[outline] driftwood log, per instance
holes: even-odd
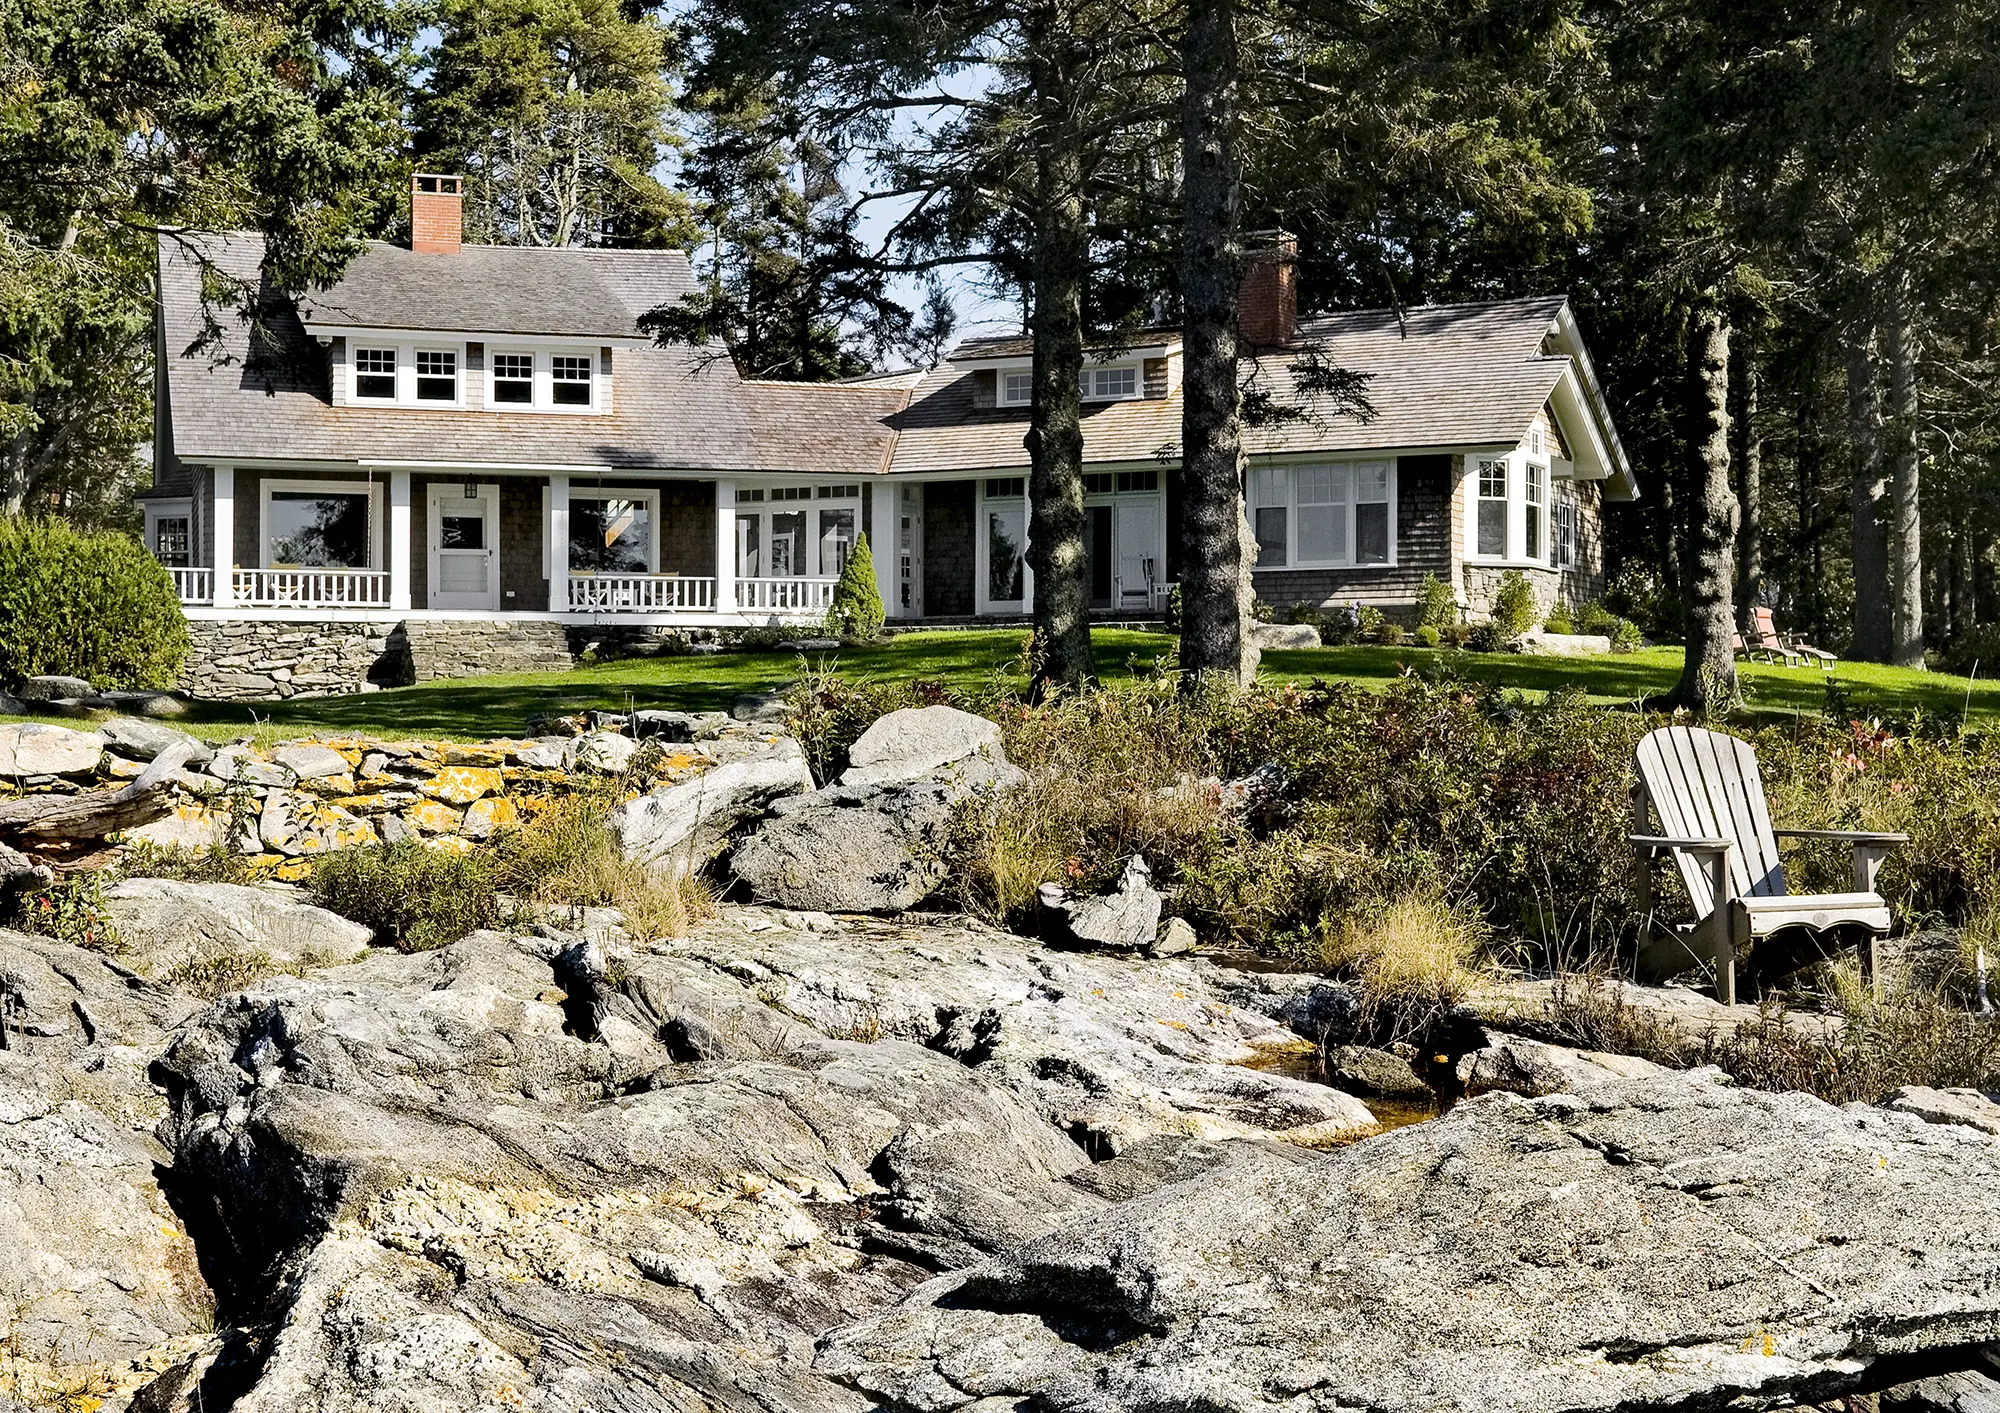
[[[172,777],[189,758],[194,748],[191,743],[178,742],[161,752],[136,779],[118,789],[70,796],[28,796],[0,802],[0,834],[48,839],[94,839],[149,823],[166,816],[175,807],[176,791]],[[0,874],[9,869],[4,856],[0,856]]]

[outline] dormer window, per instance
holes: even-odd
[[[531,405],[534,400],[534,358],[532,354],[514,353],[498,353],[493,356],[493,385],[492,400],[497,404],[514,404]]]
[[[592,401],[592,361],[588,356],[556,355],[552,359],[552,378],[551,397],[554,404],[560,406],[589,407]]]
[[[356,399],[394,402],[397,396],[397,351],[393,348],[357,348],[354,359],[354,395]]]
[[[1134,366],[1123,366],[1087,368],[1080,374],[1080,393],[1084,401],[1114,401],[1135,399],[1139,396],[1138,369]]]
[[[1001,374],[1001,404],[1012,406],[1024,406],[1032,401],[1032,373],[1028,371],[1008,371]]]
[[[441,350],[418,350],[415,355],[416,375],[416,396],[419,401],[434,402],[456,402],[458,395],[458,364],[456,352]]]

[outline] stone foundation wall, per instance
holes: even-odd
[[[397,619],[354,622],[190,621],[190,649],[177,690],[191,697],[209,700],[262,700],[347,694],[409,683],[409,657]]]
[[[568,670],[576,665],[568,629],[562,624],[544,621],[412,620],[402,623],[398,629],[411,681],[426,681],[504,673]]]

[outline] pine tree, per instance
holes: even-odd
[[[887,619],[880,593],[867,533],[861,532],[833,590],[826,618],[826,628],[830,635],[868,639],[878,635]]]

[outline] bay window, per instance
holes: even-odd
[[[1478,466],[1476,525],[1476,553],[1482,557],[1505,558],[1508,552],[1508,461],[1502,459],[1481,461]]]
[[[1258,568],[1297,568],[1386,566],[1394,563],[1394,474],[1392,461],[1319,463],[1293,468],[1257,468],[1251,476],[1250,519],[1259,549]]]
[[[1548,553],[1544,538],[1544,528],[1547,509],[1547,467],[1531,461],[1525,464],[1526,497],[1524,523],[1524,557],[1531,560],[1542,560]]]

